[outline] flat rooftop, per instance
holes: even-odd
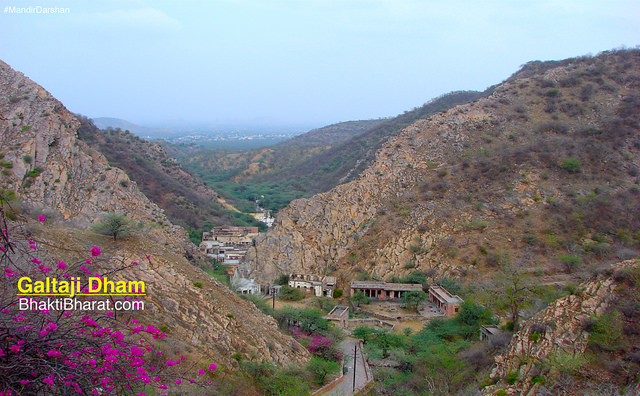
[[[442,286],[434,285],[429,288],[429,291],[434,295],[441,301],[449,303],[454,303],[461,304],[465,302],[457,295],[452,295],[444,288]]]
[[[413,284],[393,283],[389,283],[381,281],[351,281],[351,289],[376,289],[388,291],[419,291],[423,289],[421,284]]]

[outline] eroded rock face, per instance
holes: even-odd
[[[192,356],[205,358],[231,368],[239,366],[231,357],[235,352],[246,359],[272,361],[282,365],[299,364],[309,359],[308,351],[291,338],[280,333],[273,318],[265,316],[250,303],[239,298],[227,288],[191,264],[185,257],[197,255],[197,250],[189,241],[185,230],[170,223],[160,208],[146,197],[122,170],[110,166],[104,157],[77,138],[78,120],[58,101],[40,86],[0,61],[0,149],[5,172],[0,177],[0,188],[13,191],[34,212],[47,214],[49,218],[45,223],[33,225],[34,238],[56,245],[64,245],[65,249],[51,248],[49,258],[85,260],[76,252],[87,252],[93,244],[100,243],[104,253],[106,268],[116,268],[135,260],[141,264],[120,272],[118,276],[128,280],[144,280],[148,286],[147,309],[135,317],[159,327],[165,326],[172,330],[167,343],[179,343],[194,351]],[[90,232],[86,229],[107,213],[120,213],[141,226],[132,237],[116,242]],[[193,286],[198,282],[202,287]]]
[[[506,351],[495,358],[495,366],[490,374],[493,381],[503,381],[508,375],[517,376],[517,380],[512,385],[501,383],[484,388],[482,394],[493,395],[497,389],[504,389],[509,394],[525,394],[538,386],[531,381],[535,376],[547,375],[552,383],[554,373],[549,372],[549,361],[560,356],[570,357],[581,356],[587,349],[589,334],[585,327],[591,317],[603,314],[611,302],[615,300],[617,283],[610,277],[582,284],[577,295],[570,295],[557,300],[530,319],[522,323],[521,329],[515,333]],[[631,260],[614,265],[613,270],[635,267],[639,264],[635,261]]]
[[[355,180],[308,199],[295,200],[277,215],[275,225],[257,239],[257,249],[250,249],[245,261],[251,276],[266,282],[274,281],[280,273],[332,273],[344,282],[354,279],[356,272],[364,271],[376,279],[401,276],[417,270],[459,278],[470,275],[489,279],[493,264],[487,254],[494,250],[508,253],[513,261],[542,263],[555,272],[545,252],[529,248],[545,237],[539,230],[533,230],[516,218],[530,216],[529,225],[548,221],[548,210],[553,205],[571,201],[569,194],[585,194],[615,178],[620,185],[629,186],[635,183],[637,172],[627,170],[638,167],[638,157],[625,164],[621,156],[603,158],[587,164],[592,170],[570,174],[557,165],[562,158],[581,154],[595,144],[586,137],[589,129],[607,129],[606,123],[617,117],[624,99],[638,94],[638,86],[623,82],[624,79],[613,72],[598,81],[607,89],[595,90],[592,96],[581,95],[581,85],[595,84],[588,81],[565,83],[565,79],[587,75],[593,65],[584,60],[571,61],[536,75],[517,76],[498,86],[490,96],[410,124],[398,136],[391,137],[377,153],[374,163]],[[628,73],[636,73],[640,65],[635,51],[628,62]],[[614,57],[595,60],[614,71],[618,62]],[[620,138],[622,145],[630,146],[637,129]],[[522,236],[537,231],[529,243],[522,244]]]

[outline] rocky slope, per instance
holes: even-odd
[[[227,203],[213,190],[186,170],[160,146],[152,142],[148,142],[126,131],[118,130],[98,130],[90,120],[80,117],[81,126],[78,130],[79,138],[104,155],[112,166],[124,170],[146,196],[163,209],[171,222],[188,229],[193,240],[199,242],[204,231],[208,231],[214,225],[228,224],[239,225],[259,225],[248,215],[243,218],[229,208]]]
[[[559,275],[597,268],[612,259],[637,256],[640,245],[640,205],[639,195],[640,155],[639,115],[640,99],[640,50],[628,50],[557,62],[532,62],[495,89],[492,95],[415,122],[381,146],[373,162],[358,179],[308,199],[296,200],[278,214],[275,227],[257,240],[257,247],[249,252],[247,264],[254,276],[270,282],[279,274],[294,272],[335,273],[343,282],[357,277],[385,279],[415,271],[477,280],[487,278],[508,259],[545,275]]]
[[[608,351],[607,356],[591,356],[592,366],[588,368],[585,354],[590,346],[589,353],[594,353],[593,334],[599,330],[593,325],[595,318],[603,317],[617,301],[626,304],[635,302],[628,299],[629,289],[633,290],[637,301],[639,261],[626,261],[616,265],[596,279],[581,285],[573,294],[558,300],[523,324],[522,328],[513,337],[505,353],[496,357],[491,377],[497,384],[483,389],[483,394],[490,395],[501,389],[509,394],[536,394],[550,392],[554,394],[571,394],[608,393],[613,390],[627,387],[628,395],[640,391],[636,375],[640,374],[637,357],[638,345],[634,342],[638,327],[634,320],[637,310],[625,311],[624,317],[629,322],[623,334],[615,335],[622,337],[630,336],[631,340],[628,344],[615,339],[612,331],[608,329],[610,341],[619,342],[619,346]],[[597,360],[603,358],[610,363],[609,370],[599,367]],[[572,377],[582,377],[580,382],[566,381]],[[617,359],[626,368],[614,368]],[[606,323],[610,329],[615,329],[614,323]],[[627,284],[626,279],[633,279]]]
[[[109,165],[105,157],[79,139],[77,133],[80,123],[64,106],[41,87],[0,61],[0,150],[1,162],[0,189],[14,192],[19,198],[21,215],[33,218],[43,214],[48,218],[45,223],[31,221],[29,227],[30,237],[48,248],[48,258],[69,261],[81,260],[91,246],[98,245],[103,249],[102,271],[109,271],[135,260],[141,264],[119,272],[124,279],[148,281],[148,302],[150,308],[140,314],[145,323],[166,327],[171,331],[166,348],[176,348],[171,353],[181,353],[179,345],[191,352],[190,358],[219,362],[223,367],[231,368],[239,366],[232,354],[248,359],[272,361],[280,364],[299,363],[308,359],[308,352],[291,338],[279,333],[274,320],[261,314],[252,304],[238,298],[224,286],[191,264],[185,257],[198,261],[197,252],[183,229],[171,224],[160,208],[146,197],[122,170]],[[86,229],[107,213],[123,213],[136,227],[130,239],[114,242],[108,237],[92,233]]]

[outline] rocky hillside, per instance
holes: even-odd
[[[306,361],[308,353],[291,338],[280,334],[275,321],[259,312],[252,304],[238,298],[224,286],[190,263],[187,257],[197,264],[199,258],[185,231],[171,223],[160,208],[146,197],[121,169],[109,165],[105,157],[78,138],[79,121],[64,106],[41,87],[0,61],[0,151],[1,163],[0,187],[4,197],[15,195],[16,216],[26,218],[29,238],[35,240],[52,260],[76,261],[94,245],[102,246],[101,271],[110,272],[135,260],[139,266],[130,266],[118,273],[123,279],[148,281],[147,310],[136,316],[141,322],[168,329],[169,338],[165,346],[171,357],[183,354],[191,359],[218,362],[221,366],[231,370],[239,365],[231,356],[252,360],[264,360],[284,364]],[[120,241],[88,231],[88,227],[107,213],[124,214],[135,227],[129,238]],[[33,221],[41,214],[48,218],[44,223]]]
[[[80,139],[104,155],[112,166],[124,170],[132,181],[134,181],[143,193],[164,210],[170,221],[188,230],[193,241],[199,243],[203,232],[210,230],[212,226],[228,224],[237,225],[257,225],[261,224],[248,215],[244,216],[234,210],[213,190],[186,170],[159,145],[143,140],[127,131],[119,130],[101,130],[95,127],[89,119],[78,117],[81,124],[77,134]],[[122,185],[128,182],[122,181]]]
[[[178,155],[175,146],[164,145],[200,177],[240,205],[241,201],[250,202],[249,211],[253,211],[255,200],[264,208],[276,211],[283,208],[296,198],[308,197],[316,193],[328,191],[337,185],[354,179],[372,163],[376,152],[387,139],[400,133],[403,128],[419,119],[428,117],[451,108],[456,105],[468,102],[490,94],[491,88],[485,92],[467,91],[453,92],[436,98],[421,106],[390,119],[343,122],[317,129],[270,147],[243,152],[195,151],[187,150]]]
[[[526,322],[514,336],[505,353],[496,357],[491,377],[496,384],[483,389],[483,394],[492,395],[501,389],[508,394],[562,394],[573,395],[596,394],[615,394],[617,389],[626,389],[628,394],[637,394],[640,390],[640,349],[637,338],[640,334],[639,315],[640,269],[638,261],[625,261],[605,270],[597,277],[581,285],[570,295],[558,300]]]
[[[235,182],[242,182],[258,176],[294,165],[318,153],[350,139],[383,122],[383,120],[362,120],[338,123],[312,130],[272,146],[241,152],[234,152],[222,150],[202,150],[195,146],[182,147],[166,144],[167,148],[171,150],[187,165],[198,172],[205,180],[211,175],[219,173],[225,175],[222,179]]]
[[[504,263],[513,262],[551,281],[585,273],[613,260],[637,257],[640,246],[640,115],[640,50],[626,50],[556,62],[531,62],[495,89],[491,95],[414,122],[384,144],[375,154],[375,160],[357,179],[309,199],[296,200],[278,214],[275,227],[257,240],[257,248],[250,251],[247,264],[254,275],[269,282],[280,274],[294,272],[333,273],[344,282],[356,278],[388,279],[418,271],[435,276],[445,274],[463,281],[489,279]]]

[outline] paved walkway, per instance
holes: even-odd
[[[349,338],[344,340],[340,344],[340,348],[345,357],[345,366],[348,370],[344,375],[344,380],[336,387],[323,395],[332,396],[349,396],[356,393],[373,380],[371,370],[367,364],[362,353],[361,345],[359,340]],[[354,346],[358,344],[357,351],[355,373],[356,373],[355,392],[354,391]]]

